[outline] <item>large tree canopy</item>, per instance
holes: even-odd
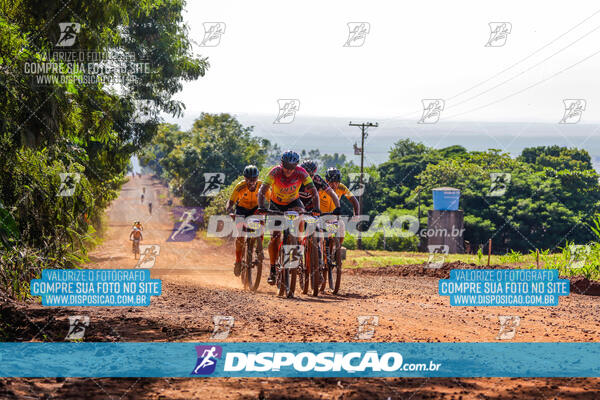
[[[162,111],[177,116],[185,106],[171,97],[182,88],[182,80],[192,80],[204,75],[208,60],[192,56],[186,28],[182,22],[183,0],[105,0],[91,1],[17,0],[0,2],[0,155],[0,214],[7,223],[0,223],[0,235],[5,251],[0,272],[0,286],[15,280],[29,281],[27,275],[43,267],[78,264],[85,250],[84,242],[91,239],[93,222],[98,223],[103,210],[115,196],[127,170],[131,155],[152,139],[158,129],[156,115]],[[59,196],[66,172],[80,174],[72,196]],[[138,118],[141,101],[152,104],[152,113],[146,121]],[[74,43],[61,43],[66,36]],[[20,270],[24,276],[14,276]]]

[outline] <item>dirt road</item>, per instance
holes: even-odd
[[[91,254],[89,268],[132,268],[135,264],[128,236],[132,222],[138,218],[144,225],[144,244],[160,245],[160,254],[152,271],[152,277],[163,279],[163,295],[153,298],[151,307],[126,308],[48,309],[36,304],[16,305],[15,320],[27,322],[14,332],[14,340],[63,340],[68,331],[68,315],[90,315],[90,325],[86,332],[85,341],[209,341],[213,328],[213,316],[234,316],[235,323],[226,341],[357,341],[358,316],[369,315],[378,316],[379,323],[371,340],[385,342],[497,342],[500,315],[518,315],[521,323],[512,342],[598,341],[600,337],[600,304],[597,297],[575,294],[561,298],[559,307],[463,307],[450,307],[448,299],[437,294],[437,277],[421,276],[419,267],[396,267],[373,271],[350,271],[344,273],[340,295],[315,297],[300,295],[293,299],[278,298],[273,287],[267,285],[265,274],[258,294],[243,292],[239,279],[232,272],[233,250],[230,245],[218,247],[197,238],[190,242],[166,242],[175,222],[166,203],[166,188],[146,176],[130,180],[107,212],[108,225],[103,242]],[[64,380],[48,379],[0,380],[0,397],[53,395],[59,398],[198,398],[384,398],[489,398],[498,399],[521,398],[595,398],[600,396],[600,379],[308,379],[69,379]],[[153,214],[148,213],[147,201],[153,202]],[[146,190],[144,204],[139,200],[144,186]]]

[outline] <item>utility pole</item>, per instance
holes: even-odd
[[[378,127],[378,123],[374,123],[369,122],[363,123],[353,123],[350,120],[349,126],[355,126],[361,128],[361,142],[360,153],[361,157],[360,170],[360,180],[359,182],[361,190],[363,187],[363,181],[364,159],[364,142],[367,135],[367,128],[372,127]],[[357,245],[358,249],[362,249],[362,243],[360,231],[358,232]],[[359,197],[360,210],[363,214],[363,201],[364,191]]]

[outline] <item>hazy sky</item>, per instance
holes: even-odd
[[[202,112],[277,115],[277,99],[298,99],[301,105],[297,115],[360,118],[369,117],[418,120],[421,116],[421,99],[440,98],[446,101],[441,121],[495,121],[556,122],[563,117],[563,99],[585,99],[587,104],[580,122],[591,123],[600,121],[600,54],[590,56],[600,50],[600,3],[593,1],[440,1],[312,1],[292,2],[274,1],[188,0],[186,18],[192,39],[196,42],[195,53],[208,57],[211,65],[205,77],[185,85],[184,90],[176,97],[186,102],[186,121]],[[204,37],[203,22],[224,22],[226,28],[217,47],[199,47]],[[486,47],[490,34],[489,22],[508,22],[513,26],[504,46]],[[348,22],[367,22],[371,28],[361,47],[343,47],[349,36]],[[574,29],[536,54],[486,83],[459,96],[454,96],[487,79],[538,50],[572,28]],[[581,63],[555,76],[560,71],[581,61]]]

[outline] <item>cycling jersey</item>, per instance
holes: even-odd
[[[262,181],[258,180],[254,191],[250,191],[246,182],[244,181],[239,182],[235,187],[230,198],[230,201],[237,204],[237,205],[246,209],[251,209],[257,207],[258,203],[257,196],[259,190],[258,190],[262,183]],[[268,193],[267,196],[268,199]]]
[[[306,186],[302,185],[300,189],[299,196],[303,203],[305,208],[309,211],[312,207],[312,194],[307,190]],[[315,173],[312,178],[314,184],[317,190],[319,191],[323,190],[324,191],[329,188],[329,184],[319,175]]]
[[[321,213],[330,213],[336,208],[332,198],[324,191],[319,191]],[[343,184],[339,182],[337,189],[334,190],[341,202],[342,196],[346,196],[347,200],[354,196],[350,190]]]
[[[313,181],[308,173],[302,167],[297,166],[290,176],[286,177],[284,174],[283,167],[279,165],[272,168],[265,180],[263,184],[270,186],[271,190],[271,201],[280,205],[286,205],[299,198],[299,193],[301,185],[309,185],[313,183]]]
[[[139,240],[141,237],[142,236],[141,231],[137,230],[135,230],[129,235],[134,237],[132,238],[135,240]]]

